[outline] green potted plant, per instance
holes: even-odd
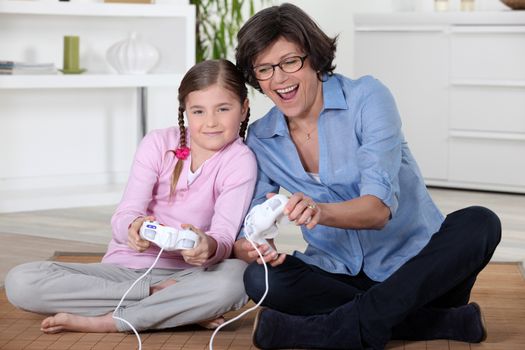
[[[195,5],[196,9],[196,28],[195,32],[196,44],[196,62],[200,62],[206,59],[228,58],[228,55],[235,46],[237,32],[247,18],[255,13],[255,0],[190,0],[191,4]],[[264,3],[270,0],[259,0]]]

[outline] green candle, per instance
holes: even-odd
[[[63,67],[64,71],[77,71],[80,69],[79,62],[79,36],[64,36],[64,54]]]

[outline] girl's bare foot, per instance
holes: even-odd
[[[165,288],[175,284],[176,282],[177,281],[173,279],[169,279],[150,287],[150,295],[151,295]]]
[[[91,317],[80,316],[67,313],[58,313],[55,315],[44,319],[41,324],[41,331],[48,334],[57,333],[64,331],[89,332],[101,333],[118,332],[111,313],[103,316]]]
[[[214,319],[207,320],[199,322],[197,324],[204,328],[211,330],[215,329],[221,325],[225,322],[225,320],[223,316],[219,316],[218,318]]]

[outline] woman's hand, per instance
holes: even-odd
[[[186,263],[197,266],[201,266],[211,257],[215,254],[217,246],[216,240],[212,237],[208,235],[201,230],[189,224],[184,224],[180,226],[184,229],[189,229],[194,232],[199,236],[199,241],[196,247],[192,249],[186,250],[182,250],[181,254],[184,259]]]
[[[128,232],[128,246],[133,249],[139,252],[143,252],[150,247],[150,241],[144,240],[140,237],[139,231],[144,221],[155,221],[155,216],[147,216],[145,217],[139,217],[133,221],[129,227]]]
[[[288,215],[289,220],[293,222],[297,225],[306,225],[306,228],[313,229],[319,222],[321,214],[321,209],[319,205],[313,200],[309,197],[302,193],[298,192],[292,195],[286,205],[284,210],[284,214]]]
[[[241,238],[235,242],[234,247],[234,256],[248,263],[255,261],[259,264],[263,264],[263,261],[251,243],[245,238]],[[264,261],[274,267],[275,267],[283,263],[286,257],[286,254],[278,254],[272,239],[268,241],[271,247],[267,244],[259,244],[255,243],[264,258]],[[271,248],[274,250],[266,254]]]

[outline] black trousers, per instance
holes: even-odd
[[[355,276],[332,274],[307,264],[292,256],[287,256],[283,264],[274,268],[269,265],[269,292],[263,304],[268,307],[286,313],[300,315],[307,315],[328,313],[340,306],[353,300],[357,303],[359,330],[363,340],[370,344],[382,344],[390,339],[392,329],[410,315],[423,308],[443,308],[456,307],[468,303],[471,291],[477,276],[489,261],[501,238],[501,224],[497,216],[491,211],[483,207],[473,206],[451,213],[445,219],[439,230],[422,250],[383,282],[372,281],[362,272]],[[244,281],[247,293],[255,302],[260,299],[265,290],[264,268],[256,263],[251,263],[245,272]]]

